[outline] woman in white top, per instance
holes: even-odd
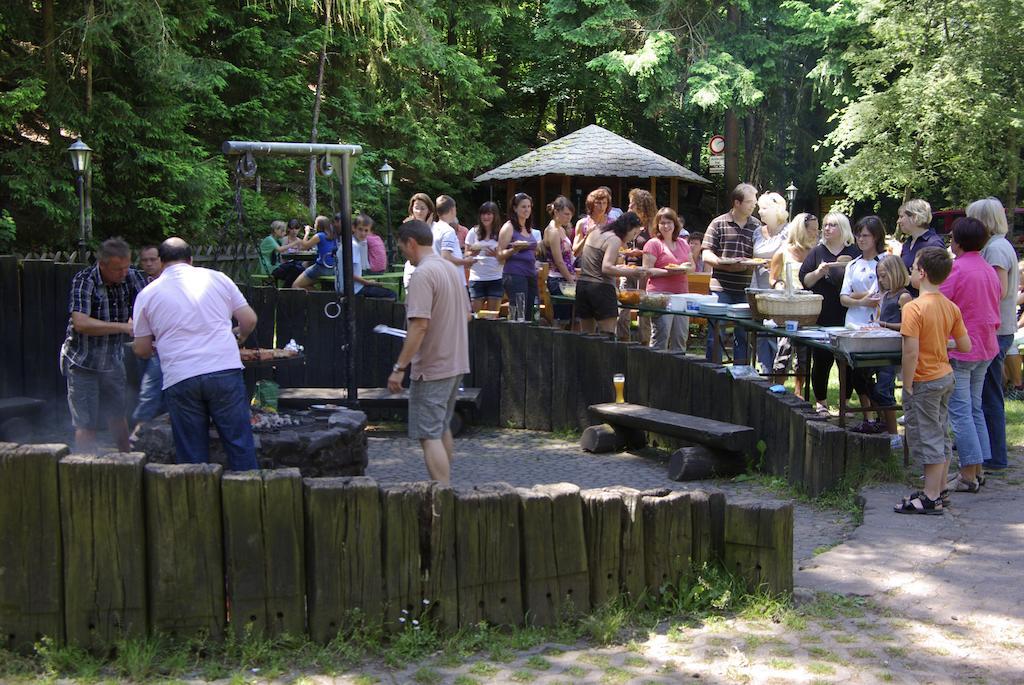
[[[422,221],[431,227],[436,220],[436,214],[434,202],[426,193],[416,193],[410,199],[408,207],[408,215],[404,221],[417,220]],[[403,279],[404,288],[408,289],[409,280],[416,267],[411,262],[407,260],[404,266]]]
[[[820,239],[819,223],[817,217],[808,213],[800,213],[784,228],[787,235],[785,244],[772,259],[770,270],[770,279],[772,287],[776,289],[785,289],[786,271],[789,270],[791,282],[794,289],[802,289],[799,279],[799,270],[804,260]],[[794,393],[799,397],[804,398],[804,378],[809,356],[806,346],[794,346],[790,338],[784,337],[779,342],[772,369],[776,382],[782,383],[792,360],[794,379]]]
[[[885,228],[878,216],[867,216],[859,220],[853,230],[855,243],[862,253],[847,266],[840,292],[840,301],[847,309],[845,322],[848,327],[859,327],[876,322],[878,305],[881,297],[876,276],[876,266],[885,247]]]
[[[754,267],[750,287],[762,289],[771,288],[768,265],[773,257],[785,245],[786,235],[784,226],[789,216],[784,199],[777,193],[769,192],[761,195],[757,201],[758,210],[761,226],[753,232],[753,257],[766,260],[765,266]],[[768,336],[760,336],[757,345],[757,357],[762,373],[769,373],[773,366],[777,351],[777,340]]]
[[[876,269],[884,253],[886,230],[880,218],[872,215],[859,219],[853,230],[856,245],[861,251],[861,255],[850,262],[846,269],[840,293],[840,301],[847,309],[845,322],[848,327],[858,327],[877,323],[879,305],[882,295],[878,283]],[[852,388],[857,393],[861,407],[866,408],[874,405],[870,398],[874,382],[873,371],[854,369],[849,375]],[[867,420],[852,429],[859,432],[880,433],[886,430],[879,413],[875,422]]]
[[[478,223],[468,233],[466,239],[466,253],[475,256],[475,262],[470,266],[469,281],[469,288],[473,311],[483,310],[498,311],[503,294],[502,275],[502,266],[497,257],[498,243],[498,230],[501,224],[499,210],[496,203],[488,201],[482,204],[478,211]]]

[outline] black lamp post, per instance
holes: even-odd
[[[392,227],[390,197],[390,188],[392,184],[394,169],[385,161],[378,171],[382,185],[384,185],[386,193],[386,204],[387,248],[389,263],[390,265],[395,253],[395,247],[392,234]]]
[[[792,215],[793,205],[798,189],[791,181],[789,185],[785,190],[785,192],[788,202],[788,210]]]
[[[79,201],[80,215],[80,234],[78,244],[78,256],[80,260],[84,259],[87,244],[85,206],[85,192],[84,175],[88,172],[92,151],[80,138],[67,149],[73,169],[76,173],[76,187]]]

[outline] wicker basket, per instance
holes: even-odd
[[[756,295],[759,313],[765,318],[770,318],[780,325],[786,321],[796,321],[802,326],[815,325],[822,308],[823,297],[817,294],[809,293],[788,297],[782,292],[775,293],[760,293]]]
[[[763,293],[777,293],[778,291],[772,289],[750,288],[746,288],[745,292],[750,309],[751,315],[754,320],[763,320],[771,317],[761,312],[757,302],[757,295]]]

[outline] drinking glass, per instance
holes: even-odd
[[[613,375],[613,383],[616,395],[616,403],[624,403],[624,386],[625,378],[624,374],[619,373]]]
[[[514,293],[514,299],[515,307],[513,320],[519,322],[526,322],[526,304],[525,300],[526,296],[525,293]]]

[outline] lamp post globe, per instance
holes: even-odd
[[[80,234],[78,244],[78,259],[84,259],[87,242],[87,235],[85,205],[85,198],[84,175],[88,172],[91,160],[92,149],[79,138],[67,148],[72,167],[76,174],[76,188],[79,201]]]
[[[789,207],[790,212],[792,212],[792,206],[796,196],[798,190],[796,186],[791,181],[787,188],[785,188],[785,192]]]
[[[386,194],[386,249],[389,266],[392,262],[396,251],[393,239],[391,221],[390,188],[392,183],[394,170],[385,158],[384,163],[378,171],[381,182],[384,185]]]

